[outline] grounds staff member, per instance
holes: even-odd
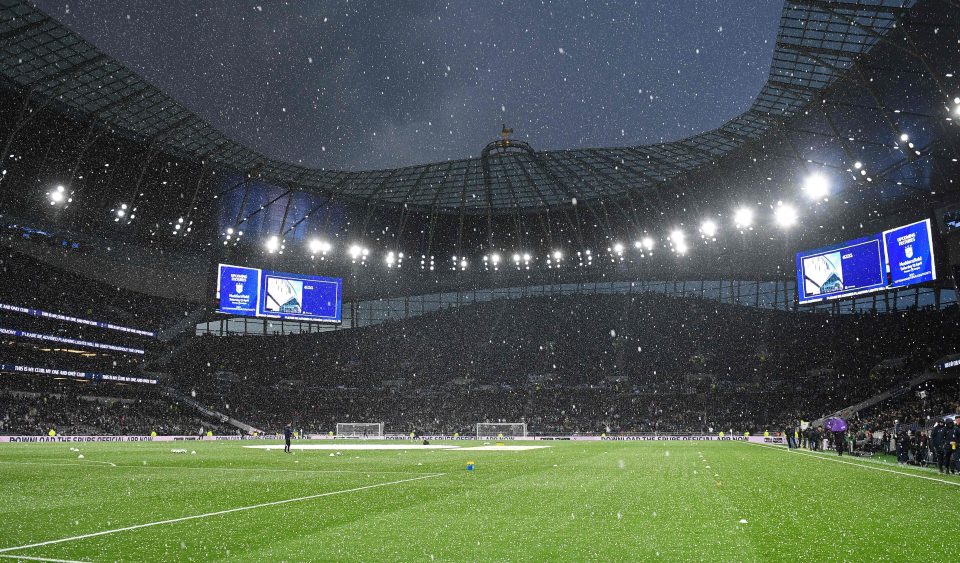
[[[285,443],[284,453],[291,453],[291,440],[293,432],[292,427],[292,423],[288,423],[283,430]]]

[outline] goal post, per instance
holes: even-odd
[[[477,439],[512,439],[527,437],[527,427],[526,423],[477,423],[476,428],[476,435]]]
[[[384,425],[381,421],[374,423],[337,423],[336,430],[336,437],[341,438],[382,438],[384,435]]]

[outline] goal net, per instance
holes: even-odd
[[[477,423],[476,428],[476,434],[478,439],[493,439],[516,438],[526,437],[527,433],[527,428],[526,423]]]
[[[349,438],[383,438],[384,423],[380,422],[378,423],[337,423],[336,432],[336,437]]]

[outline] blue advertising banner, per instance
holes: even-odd
[[[883,233],[886,250],[886,256],[890,274],[890,287],[897,287],[935,280],[936,274],[933,253],[931,223],[929,219],[886,231]]]

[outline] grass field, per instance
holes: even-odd
[[[236,561],[627,560],[955,560],[960,521],[960,479],[873,461],[793,453],[781,448],[729,442],[554,442],[549,448],[526,451],[345,451],[331,458],[329,451],[299,451],[294,454],[245,448],[238,442],[67,444],[2,444],[0,453],[0,557],[91,561],[224,560]],[[196,454],[172,454],[170,448],[184,448]],[[476,471],[465,471],[467,461],[476,461]]]

